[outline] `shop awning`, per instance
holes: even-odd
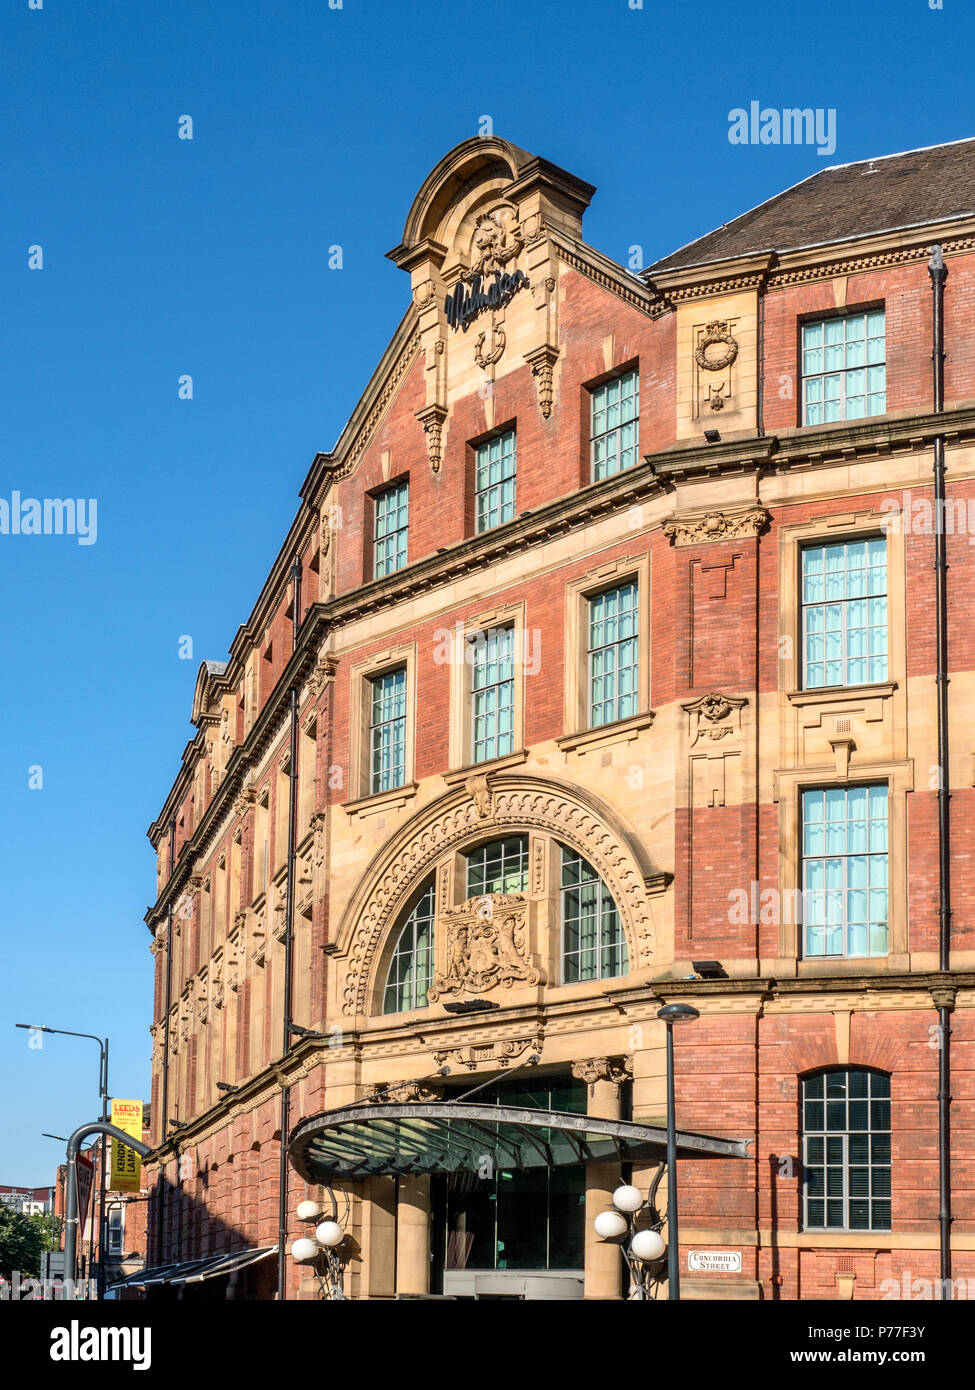
[[[201,1282],[210,1278],[226,1276],[277,1253],[279,1247],[275,1245],[255,1250],[249,1250],[216,1257],[199,1268],[168,1281],[175,1284]]]
[[[623,1163],[659,1162],[666,1157],[666,1130],[661,1127],[565,1112],[448,1101],[355,1106],[323,1113],[303,1121],[291,1134],[288,1153],[293,1167],[309,1184],[372,1176],[479,1171],[488,1159],[495,1168],[505,1170],[604,1162]],[[748,1158],[748,1141],[677,1131],[677,1156],[684,1159]]]
[[[277,1252],[278,1245],[256,1249],[248,1249],[140,1270],[109,1286],[113,1290],[125,1287],[147,1287],[163,1284],[182,1284],[230,1274]]]

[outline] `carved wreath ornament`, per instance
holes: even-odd
[[[700,368],[707,371],[720,371],[732,365],[736,359],[739,351],[739,344],[729,330],[727,321],[713,321],[707,325],[704,336],[699,340],[695,353],[696,360]]]

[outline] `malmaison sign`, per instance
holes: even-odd
[[[464,332],[475,318],[485,310],[501,308],[508,303],[519,289],[528,284],[528,278],[522,270],[516,270],[511,273],[495,272],[490,282],[480,274],[476,273],[471,276],[469,284],[461,282],[445,297],[444,308],[448,323],[454,329],[460,327]]]

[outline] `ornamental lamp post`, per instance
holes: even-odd
[[[667,1074],[667,1164],[668,1300],[680,1300],[679,1273],[679,1242],[677,1198],[677,1155],[675,1114],[673,1029],[676,1024],[692,1022],[700,1017],[699,1011],[689,1004],[665,1004],[656,1014],[666,1025],[667,1050],[666,1054]]]

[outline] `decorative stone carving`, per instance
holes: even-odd
[[[235,799],[233,806],[233,812],[234,816],[244,816],[256,799],[256,789],[253,787],[243,787]]]
[[[222,1008],[224,999],[222,951],[218,951],[214,956],[210,976],[210,993],[214,1008]]]
[[[492,322],[491,329],[481,331],[477,339],[474,350],[474,362],[483,371],[487,373],[500,359],[504,352],[506,344],[506,336],[503,327],[496,323]],[[491,339],[491,348],[486,347],[489,332]]]
[[[442,1066],[449,1058],[473,1071],[480,1065],[504,1069],[529,1050],[540,1056],[542,1052],[544,1036],[543,1030],[537,1030],[534,1036],[480,1043],[443,1049],[434,1053],[434,1058],[438,1066]]]
[[[502,774],[497,774],[489,812],[495,824],[539,830],[578,850],[593,866],[612,891],[628,941],[631,970],[652,963],[655,936],[648,892],[648,880],[617,833],[568,786],[536,776],[498,787]],[[347,909],[355,923],[348,948],[342,1010],[345,1015],[365,1014],[376,954],[414,885],[454,846],[459,846],[483,832],[484,817],[477,811],[469,785],[467,799],[452,801],[441,811],[428,810],[388,843],[381,864],[363,887],[361,900],[354,899]]]
[[[323,866],[325,858],[325,844],[327,816],[325,812],[319,811],[313,813],[310,819],[313,836],[312,861],[315,868],[319,869]]]
[[[421,1081],[402,1081],[376,1086],[372,1094],[364,1098],[363,1104],[380,1105],[390,1103],[406,1103],[437,1102],[443,1099],[443,1089],[427,1085]]]
[[[286,902],[282,899],[276,903],[273,911],[272,924],[272,934],[279,943],[283,943],[285,939],[287,929],[286,914]]]
[[[525,360],[530,366],[535,378],[539,407],[544,418],[549,419],[551,415],[554,401],[554,367],[559,355],[559,348],[546,344],[525,354]]]
[[[704,334],[699,338],[695,353],[696,362],[704,371],[721,371],[727,368],[736,360],[739,349],[738,340],[731,334],[727,321],[714,321],[706,325]]]
[[[447,416],[446,406],[434,402],[416,413],[416,417],[420,422],[426,435],[428,458],[433,472],[439,472],[442,461],[442,445],[443,426]]]
[[[769,519],[769,511],[757,506],[737,514],[712,511],[700,515],[666,519],[662,524],[663,533],[677,546],[704,543],[710,541],[736,539],[742,537],[754,537],[761,533]]]
[[[681,706],[689,715],[690,725],[689,732],[691,747],[700,739],[718,741],[740,732],[740,711],[748,702],[747,698],[728,696],[713,692]]]
[[[319,658],[315,668],[308,680],[308,688],[313,698],[319,698],[329,683],[334,680],[338,669],[338,659],[330,654]]]
[[[478,217],[472,239],[470,268],[463,278],[469,281],[476,275],[485,276],[502,272],[505,266],[518,256],[524,243],[516,212],[512,209],[506,207],[495,209]]]
[[[479,818],[488,820],[492,815],[492,799],[488,776],[484,774],[470,776],[466,779],[465,786],[474,803]]]
[[[571,1069],[573,1077],[585,1081],[589,1088],[590,1098],[595,1094],[595,1087],[598,1082],[610,1082],[615,1085],[617,1094],[621,1085],[633,1077],[633,1062],[631,1057],[616,1056],[595,1058],[573,1062]]]
[[[428,993],[428,1000],[432,1003],[445,993],[457,996],[463,993],[481,995],[501,985],[508,986],[521,982],[536,985],[542,977],[528,957],[526,938],[527,901],[523,896],[495,894],[471,898],[458,907],[443,909],[437,916],[437,931],[446,937],[446,971],[435,974],[433,984]]]

